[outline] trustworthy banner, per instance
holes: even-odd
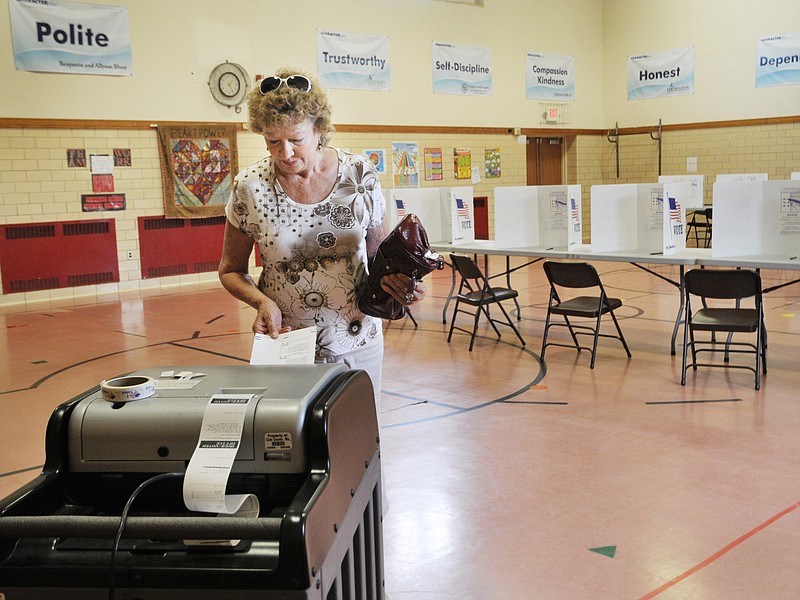
[[[526,52],[526,98],[533,99],[568,101],[574,100],[575,89],[574,72],[574,57]]]
[[[691,47],[653,54],[630,56],[628,60],[628,100],[634,100],[670,96],[694,94],[694,49]]]
[[[363,34],[317,30],[317,67],[320,80],[326,87],[333,88],[368,90],[389,90],[391,76],[389,56],[389,38],[385,36],[373,36]]]
[[[460,95],[477,95],[488,96],[492,95],[492,51],[489,47],[453,44],[434,41],[432,46],[433,66],[433,93]]]
[[[9,0],[9,7],[15,65],[18,70],[44,72],[55,72],[98,75],[129,76],[133,75],[128,10],[124,7],[46,0]]]
[[[800,83],[800,32],[759,38],[757,45],[756,78],[756,87],[759,88]]]

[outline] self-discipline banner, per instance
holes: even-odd
[[[464,95],[475,95],[488,96],[492,95],[492,51],[490,47],[453,44],[433,41],[432,45],[433,71],[433,92],[441,94]]]
[[[756,88],[759,88],[800,83],[800,33],[794,33],[759,38],[757,45],[756,78]]]
[[[526,52],[526,98],[531,99],[566,101],[574,101],[575,91],[574,68],[574,57]]]
[[[389,38],[385,36],[374,36],[362,34],[317,30],[317,60],[318,74],[322,84],[330,88],[386,91],[390,89],[391,75],[389,56]]]
[[[628,100],[634,100],[670,96],[694,94],[694,49],[691,47],[655,54],[632,56],[628,58]]]
[[[123,7],[67,2],[51,0],[9,0],[9,8],[15,65],[18,70],[42,72],[56,72],[98,75],[129,76],[133,75],[128,9]]]

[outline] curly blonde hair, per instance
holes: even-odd
[[[276,71],[275,75],[283,79],[293,75],[302,75],[311,81],[312,85],[310,92],[305,92],[283,85],[279,88],[266,94],[261,94],[258,84],[248,95],[247,102],[249,117],[249,128],[260,135],[270,128],[291,126],[304,121],[312,121],[315,129],[320,135],[320,141],[323,146],[327,144],[334,130],[331,120],[331,106],[326,93],[313,76],[300,70],[285,67]]]

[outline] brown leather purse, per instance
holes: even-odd
[[[382,289],[380,282],[385,275],[396,273],[404,273],[412,278],[412,285],[430,272],[444,267],[444,259],[430,247],[426,231],[416,215],[408,213],[381,243],[374,257],[370,259],[368,266],[368,275],[359,296],[358,307],[364,314],[385,319],[396,320],[406,316],[407,308]],[[414,292],[411,286],[409,293]]]

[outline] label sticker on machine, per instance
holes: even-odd
[[[292,438],[292,434],[289,432],[278,432],[274,433],[265,433],[265,450],[291,450],[293,445]]]

